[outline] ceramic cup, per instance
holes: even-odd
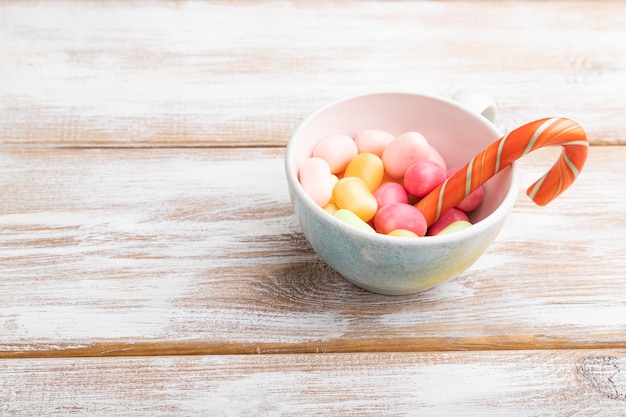
[[[348,97],[329,104],[313,112],[298,125],[288,143],[285,160],[285,169],[291,202],[304,235],[317,254],[330,266],[355,285],[373,292],[392,295],[402,295],[420,292],[442,283],[470,267],[485,251],[495,239],[513,206],[518,193],[517,170],[515,163],[503,170],[484,185],[485,197],[481,206],[470,214],[471,227],[446,235],[415,238],[405,238],[368,233],[340,221],[315,204],[298,182],[298,166],[310,156],[316,143],[332,134],[343,133],[352,136],[364,129],[381,129],[396,135],[412,130],[420,132],[441,153],[449,168],[460,167],[502,135],[487,117],[493,119],[496,114],[495,102],[482,94],[465,90],[454,95],[457,100],[414,93],[375,93]]]

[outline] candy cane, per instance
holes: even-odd
[[[527,153],[547,145],[562,145],[562,151],[559,158],[549,171],[527,189],[527,195],[537,204],[542,206],[550,202],[568,188],[574,181],[580,172],[585,162],[588,149],[588,141],[584,130],[573,121],[563,118],[546,118],[529,123],[516,129],[487,147],[443,183],[417,203],[416,207],[423,213],[429,226],[443,214],[456,205],[472,192],[500,171]]]

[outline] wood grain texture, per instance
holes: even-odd
[[[0,2],[0,416],[139,415],[289,416],[322,415],[361,416],[625,416],[626,405],[626,216],[626,135],[621,124],[626,116],[626,2],[350,1],[345,2],[36,0]],[[345,95],[380,90],[411,91],[448,96],[461,87],[479,89],[495,98],[499,108],[498,128],[505,132],[532,120],[552,116],[572,118],[586,130],[592,143],[587,166],[573,187],[546,208],[536,207],[520,190],[519,199],[497,240],[474,266],[454,279],[421,295],[393,297],[374,294],[352,286],[319,259],[304,239],[291,208],[283,172],[284,145],[300,120],[317,107]],[[556,149],[544,149],[521,160],[522,187],[531,184],[556,158]]]
[[[427,353],[423,354],[364,354],[189,356],[138,358],[29,359],[0,361],[0,414],[5,416],[34,415],[64,416],[75,415],[137,416],[146,414],[164,416],[329,416],[513,416],[591,416],[620,417],[626,408],[626,350],[557,351]]]
[[[626,231],[625,147],[591,147],[588,163],[576,184],[548,207],[539,208],[522,194],[496,242],[472,268],[449,282],[426,293],[404,297],[381,296],[355,288],[317,258],[301,235],[288,199],[282,165],[283,149],[60,149],[3,151],[0,157],[0,289],[0,356],[64,356],[306,352],[397,351],[626,347],[625,235]],[[558,149],[548,149],[525,156],[520,165],[523,187],[531,183],[555,160]]]
[[[493,95],[500,108],[499,126],[504,132],[534,119],[553,116],[570,117],[586,128],[593,144],[625,144],[624,136],[615,127],[625,117],[626,99],[626,3],[617,1],[571,2],[360,2],[139,2],[56,0],[0,3],[0,145],[7,147],[36,146],[283,146],[300,119],[319,106],[345,95],[375,90],[401,90],[447,95],[460,88],[475,88]]]

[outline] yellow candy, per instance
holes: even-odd
[[[344,173],[344,177],[356,177],[361,178],[372,192],[379,187],[382,182],[385,171],[383,163],[380,157],[373,153],[364,152],[357,155],[349,162]]]
[[[331,180],[333,189],[337,182],[338,182],[339,178],[337,175],[331,174]],[[328,204],[332,204],[336,207],[335,203],[334,205],[334,200],[331,192],[331,196],[329,201]]]
[[[456,232],[457,231],[463,230],[473,225],[469,222],[464,220],[457,220],[459,221],[452,222],[438,233],[437,236]]]
[[[335,204],[341,209],[345,209],[349,210],[366,222],[372,219],[376,213],[378,206],[375,198],[365,182],[361,178],[355,177],[344,177],[338,181],[333,190],[333,199]]]
[[[323,207],[322,208],[329,213],[332,214],[333,214],[340,209],[333,203],[329,203]]]
[[[333,213],[333,216],[337,218],[350,225],[365,231],[373,233],[376,233],[372,227],[351,211],[344,209],[340,209]]]
[[[405,237],[418,237],[420,236],[411,231],[403,229],[396,229],[386,234],[390,236]]]

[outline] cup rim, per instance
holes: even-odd
[[[422,237],[418,238],[405,238],[377,233],[368,232],[352,226],[332,216],[311,199],[300,185],[295,164],[295,148],[298,135],[314,117],[332,107],[345,102],[370,96],[385,95],[400,95],[431,99],[443,102],[473,115],[478,121],[487,125],[501,136],[502,134],[489,120],[478,114],[473,113],[461,104],[451,99],[429,94],[400,91],[373,91],[375,92],[360,93],[347,96],[331,101],[314,110],[301,120],[292,133],[287,144],[284,163],[287,180],[292,190],[313,214],[318,218],[329,223],[351,237],[369,241],[374,244],[379,243],[393,244],[402,247],[420,247],[432,244],[440,244],[469,239],[481,233],[506,217],[514,205],[519,191],[519,174],[516,160],[501,172],[509,170],[511,178],[509,187],[503,200],[496,208],[484,218],[467,228],[448,234]]]

